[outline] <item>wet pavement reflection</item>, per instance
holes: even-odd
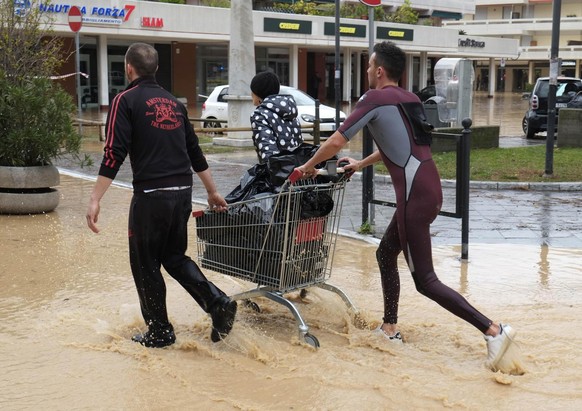
[[[400,319],[405,345],[391,345],[371,334],[369,330],[355,327],[342,301],[335,294],[312,288],[306,298],[290,295],[321,344],[319,351],[305,345],[295,336],[296,324],[286,307],[260,298],[261,313],[242,307],[231,335],[221,344],[210,343],[210,319],[175,282],[168,277],[168,312],[177,332],[177,343],[167,349],[147,349],[130,341],[130,336],[144,328],[127,259],[127,212],[131,191],[114,185],[102,200],[101,234],[92,234],[85,226],[85,207],[93,182],[63,174],[60,189],[61,203],[53,214],[30,216],[0,216],[0,284],[0,408],[8,410],[49,409],[100,409],[155,410],[159,409],[266,410],[312,409],[328,410],[427,409],[496,410],[535,409],[546,403],[556,410],[582,409],[582,357],[578,354],[582,342],[580,249],[541,245],[504,243],[472,245],[469,262],[459,261],[460,249],[455,245],[438,245],[434,252],[435,269],[442,281],[463,294],[489,317],[512,324],[517,329],[524,376],[493,373],[484,367],[486,347],[481,334],[416,292],[408,271],[401,260],[402,289]],[[374,253],[376,245],[340,236],[330,283],[342,287],[358,306],[369,329],[377,326],[381,317],[381,289]],[[207,275],[230,295],[249,288],[250,283],[208,271]],[[192,222],[190,253],[194,253],[194,226]]]

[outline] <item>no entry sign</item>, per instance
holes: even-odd
[[[80,9],[76,6],[72,6],[69,11],[68,16],[68,20],[69,26],[72,31],[76,33],[77,32],[81,29],[82,25],[82,15]]]
[[[381,5],[381,0],[359,0],[361,3],[367,6],[371,7],[375,7]]]

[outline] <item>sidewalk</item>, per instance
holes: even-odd
[[[485,189],[472,186],[470,194],[469,232],[469,243],[507,243],[545,245],[578,248],[582,247],[582,199],[577,191],[560,191],[558,187],[545,184],[550,190],[506,190],[501,183],[494,191],[491,183],[487,183]],[[227,194],[238,182],[238,177],[256,161],[253,150],[225,155],[207,155],[216,182],[222,193]],[[346,234],[356,236],[361,223],[362,207],[361,197],[362,187],[359,172],[347,186],[340,225],[340,229]],[[461,219],[439,216],[432,225],[433,239],[435,244],[461,244]],[[394,211],[392,207],[375,206],[375,238],[381,237]],[[393,188],[382,175],[375,178],[375,196],[380,199],[394,201]],[[455,199],[455,190],[452,184],[445,182],[443,186],[444,201],[443,210],[454,211]],[[198,184],[193,193],[196,202],[205,202],[205,190]]]
[[[469,246],[476,243],[546,245],[557,247],[582,248],[582,196],[571,188],[581,189],[582,183],[543,183],[533,189],[534,184],[528,187],[523,184],[483,183],[471,182],[469,220]],[[362,236],[357,233],[362,223],[362,188],[360,174],[356,173],[347,186],[340,223],[341,234],[378,243],[394,211],[393,207],[374,206],[375,235]],[[225,196],[237,185],[241,175],[256,162],[256,153],[251,150],[240,150],[232,153],[207,155],[213,176],[220,193]],[[434,245],[461,244],[461,219],[439,216],[432,224],[433,241]],[[97,174],[103,144],[97,141],[84,149],[91,152],[96,164],[82,170],[71,161],[57,164],[62,173],[93,179]],[[375,176],[375,198],[394,202],[392,187],[385,176]],[[443,181],[444,211],[454,211],[455,201],[454,182]],[[125,162],[114,183],[131,188],[129,161]],[[193,193],[193,201],[198,204],[206,204],[206,193],[202,184],[195,178]],[[346,151],[346,155],[357,157],[362,154]]]

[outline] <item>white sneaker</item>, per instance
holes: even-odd
[[[484,336],[487,344],[488,354],[487,365],[494,370],[496,370],[498,364],[505,354],[508,348],[516,335],[516,331],[508,324],[500,324],[500,331],[498,335],[494,337],[490,336]]]
[[[374,334],[381,336],[389,341],[393,343],[397,343],[402,344],[403,342],[402,337],[400,332],[398,330],[394,335],[390,336],[380,327],[374,330]]]

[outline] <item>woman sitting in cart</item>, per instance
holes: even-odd
[[[253,104],[257,106],[250,119],[251,123],[253,142],[259,158],[259,163],[265,163],[272,155],[277,154],[284,150],[290,150],[300,146],[303,142],[300,123],[297,118],[298,114],[296,103],[292,96],[280,94],[280,83],[276,73],[265,71],[257,74],[252,80],[250,85]]]

